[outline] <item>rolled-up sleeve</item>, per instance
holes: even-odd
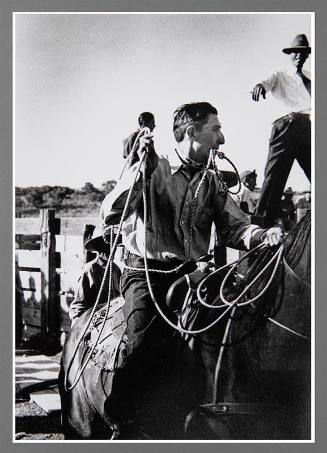
[[[83,270],[83,274],[79,277],[77,289],[75,297],[71,304],[69,308],[69,316],[71,320],[72,320],[80,316],[89,308],[94,305],[97,296],[97,292],[94,284],[94,280],[92,274],[86,266]]]
[[[259,226],[251,224],[250,217],[244,214],[229,193],[220,193],[216,196],[217,202],[215,220],[214,219],[215,225],[221,236],[223,242],[225,246],[242,250],[248,250],[260,243],[262,235],[266,230],[259,227]]]
[[[259,82],[265,89],[268,92],[273,90],[277,82],[278,78],[278,73],[275,73],[265,78],[261,81]]]
[[[122,178],[118,182],[115,187],[103,200],[100,210],[100,219],[110,226],[119,223],[126,203],[129,190],[136,178],[136,181],[131,196],[128,208],[126,212],[126,218],[134,211],[135,211],[142,197],[142,181],[141,174],[136,175],[139,163],[137,161],[133,166],[126,170]]]

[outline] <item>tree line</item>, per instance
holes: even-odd
[[[94,206],[95,207],[99,205],[105,196],[112,191],[116,184],[116,180],[110,180],[103,183],[100,188],[96,188],[91,182],[86,182],[81,189],[75,189],[65,186],[51,186],[47,185],[41,186],[19,187],[15,187],[15,198],[16,212],[24,213],[24,211],[33,213],[33,211],[45,208],[64,209],[62,208],[70,209]]]

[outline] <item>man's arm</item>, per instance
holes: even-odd
[[[274,74],[257,84],[255,86],[251,91],[252,99],[257,102],[260,100],[260,96],[262,96],[265,100],[266,98],[266,93],[273,90],[277,80],[277,74]]]
[[[128,156],[130,152],[129,141],[129,137],[128,137],[124,139],[123,140],[123,157],[125,160]]]
[[[128,158],[128,157],[132,150],[135,142],[135,140],[139,132],[140,131],[136,131],[131,134],[126,138],[123,141],[123,156],[125,159]],[[137,143],[136,146],[136,150],[138,146],[138,144]],[[137,154],[135,154],[135,159],[137,156]]]
[[[261,83],[258,83],[253,89],[251,93],[252,93],[252,99],[257,102],[259,101],[261,95],[265,100],[266,98],[266,91],[264,87]]]
[[[87,264],[83,269],[81,276],[79,278],[75,297],[70,305],[69,310],[69,317],[73,323],[88,309],[94,305],[97,297],[97,293],[92,275]]]
[[[271,228],[268,230],[260,228],[258,225],[251,224],[250,217],[244,214],[229,194],[226,193],[218,195],[217,200],[215,223],[217,230],[219,231],[223,241],[226,246],[242,250],[248,250],[256,246],[265,241],[268,245],[276,245],[282,241],[283,237],[283,233],[280,227]]]
[[[142,167],[139,172],[139,162],[137,162],[126,170],[123,176],[118,182],[115,187],[105,198],[102,203],[100,210],[100,217],[106,224],[111,225],[119,223],[127,200],[128,192],[134,181],[135,181],[134,187],[131,196],[126,216],[127,217],[133,212],[135,211],[142,197],[142,176],[141,178]],[[158,157],[154,149],[152,139],[152,134],[146,134],[140,138],[140,144],[137,152],[140,160],[145,148],[147,153],[146,157],[145,168],[146,177],[149,178],[157,167],[158,161]]]

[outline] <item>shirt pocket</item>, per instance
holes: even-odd
[[[200,210],[196,216],[194,223],[194,224],[197,228],[198,229],[203,230],[209,230],[213,221],[214,213],[214,208],[206,207],[204,207],[204,208]]]

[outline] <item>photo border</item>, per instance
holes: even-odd
[[[1,423],[0,442],[0,451],[5,453],[22,449],[26,453],[38,451],[64,451],[72,449],[90,450],[90,443],[59,443],[55,441],[39,442],[12,443],[12,350],[13,346],[12,331],[13,308],[12,303],[13,280],[12,269],[13,193],[12,118],[12,12],[56,12],[179,12],[315,12],[316,48],[316,163],[316,194],[315,198],[316,216],[315,272],[316,284],[315,296],[316,302],[316,442],[270,443],[236,443],[232,442],[220,443],[123,443],[91,443],[94,453],[110,448],[110,452],[127,452],[178,451],[196,452],[200,449],[204,452],[217,450],[221,452],[250,451],[260,451],[263,447],[266,451],[295,452],[325,451],[327,443],[325,414],[327,393],[326,384],[327,368],[325,324],[327,319],[327,309],[324,300],[326,280],[324,273],[327,242],[323,235],[327,219],[327,213],[323,208],[327,193],[327,187],[323,186],[324,177],[323,173],[327,166],[324,144],[326,137],[326,113],[327,107],[326,90],[322,82],[326,79],[326,65],[325,46],[327,35],[325,24],[327,17],[327,10],[323,1],[313,1],[309,2],[291,0],[287,3],[280,1],[246,1],[192,1],[153,1],[139,0],[135,9],[135,1],[83,0],[19,0],[15,1],[0,0],[0,151],[0,195],[1,219],[0,226],[1,248],[0,273],[2,293],[2,312],[0,318],[0,350],[2,360],[0,370],[0,419]]]

